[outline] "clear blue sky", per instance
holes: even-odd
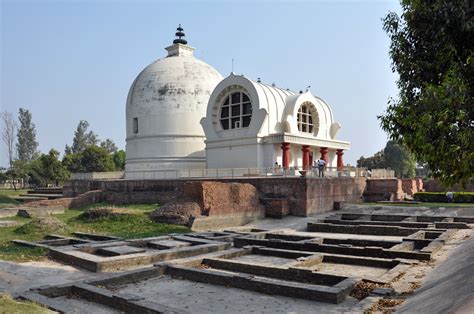
[[[29,109],[33,116],[41,152],[47,152],[51,147],[63,152],[65,144],[71,144],[75,128],[80,120],[86,120],[101,139],[110,138],[121,148],[125,148],[125,102],[130,85],[141,70],[150,63],[165,56],[165,47],[171,44],[177,24],[182,23],[189,44],[197,48],[195,56],[214,66],[225,78],[231,71],[231,58],[235,60],[234,71],[254,79],[259,77],[265,82],[297,91],[311,85],[312,93],[325,99],[333,109],[335,118],[342,126],[338,139],[351,141],[351,150],[345,154],[345,161],[354,164],[361,155],[368,156],[383,148],[387,139],[376,118],[385,110],[388,98],[397,96],[396,75],[392,73],[388,54],[389,40],[383,31],[381,18],[390,11],[400,12],[398,1],[156,1],[1,1],[1,111],[7,110],[17,115],[19,107]],[[7,165],[5,147],[2,142],[0,165]]]

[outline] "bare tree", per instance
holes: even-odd
[[[2,138],[7,148],[7,152],[9,160],[10,169],[13,165],[15,150],[15,143],[17,127],[17,124],[10,112],[5,111],[0,114],[3,123]]]

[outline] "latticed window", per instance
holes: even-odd
[[[300,132],[311,133],[317,134],[319,129],[319,119],[317,111],[313,104],[309,102],[305,102],[299,108],[297,117],[298,129]]]
[[[241,92],[233,92],[227,96],[221,106],[220,117],[220,121],[221,125],[224,130],[242,128],[249,127],[252,115],[252,105],[249,98],[245,93]]]

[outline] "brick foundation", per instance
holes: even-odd
[[[238,199],[244,199],[250,194],[251,187],[237,189],[230,187],[217,193],[214,190],[217,185],[208,184],[203,186],[202,191],[199,186],[187,185],[187,182],[204,182],[201,180],[110,180],[106,181],[68,181],[64,186],[64,196],[75,196],[91,190],[103,190],[102,200],[116,204],[129,203],[163,203],[189,196],[203,198],[199,195],[206,195],[206,203],[203,208],[210,208],[210,215],[229,214],[235,213],[237,209],[231,206],[226,209],[221,208],[218,204]],[[334,202],[347,201],[359,201],[365,188],[366,182],[365,178],[286,178],[277,177],[273,178],[244,178],[205,180],[206,182],[247,183],[254,187],[261,197],[287,198],[290,214],[297,216],[305,216],[329,211],[333,209]],[[246,211],[244,205],[237,210]]]

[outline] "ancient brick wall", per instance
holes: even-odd
[[[402,187],[403,192],[408,195],[413,197],[414,193],[418,192],[417,181],[414,179],[401,179]]]
[[[245,211],[246,206],[251,209],[249,198],[252,193],[251,187],[238,189],[230,187],[223,190],[217,189],[217,185],[189,185],[185,182],[202,182],[202,180],[112,180],[108,181],[71,181],[64,185],[64,195],[77,195],[91,189],[100,189],[104,191],[103,200],[113,203],[158,203],[163,204],[167,202],[182,198],[194,198],[205,194],[206,204],[203,203],[204,208],[210,208],[210,215],[225,213],[229,214],[236,211],[237,207],[218,208],[219,202],[234,202],[238,199],[245,199],[239,209]],[[256,192],[263,197],[269,197],[286,198],[290,214],[298,216],[304,216],[332,210],[335,201],[359,201],[366,184],[365,178],[303,178],[295,177],[289,178],[273,177],[271,178],[241,178],[206,180],[206,182],[247,183],[256,188]]]
[[[49,200],[32,201],[24,205],[20,205],[19,207],[23,207],[34,208],[38,207],[63,208],[63,209],[70,208],[77,208],[88,205],[104,201],[103,194],[102,190],[95,190],[93,191],[89,191],[78,196]]]
[[[298,216],[302,216],[321,213],[333,210],[334,202],[349,202],[360,201],[363,192],[365,188],[365,178],[329,178],[319,179],[313,178],[315,179],[308,179],[306,190],[306,212],[300,211],[296,212],[296,210],[292,211],[292,214]]]
[[[396,201],[403,200],[404,193],[402,186],[402,180],[394,178],[396,179],[368,179],[366,189],[364,193],[364,199],[367,201],[379,201],[383,200]]]
[[[209,216],[222,215],[228,215],[255,212],[263,214],[264,210],[264,206],[260,202],[259,197],[259,193],[253,185],[246,183],[237,183],[235,182],[227,183],[212,181],[191,181],[184,184],[184,198],[193,200],[200,204],[204,214]]]

